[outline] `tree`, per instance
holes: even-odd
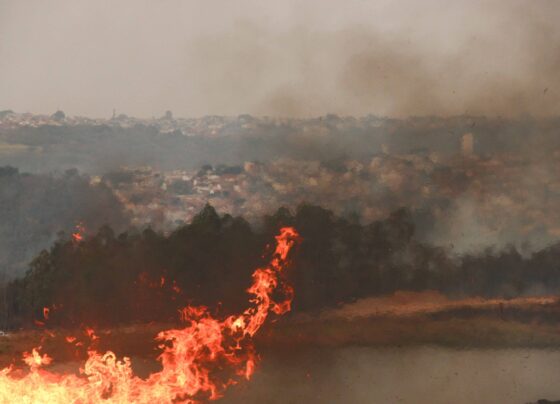
[[[54,114],[51,115],[52,118],[57,121],[62,121],[66,118],[66,114],[61,110],[57,110]]]

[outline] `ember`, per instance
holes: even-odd
[[[85,229],[83,225],[82,224],[78,224],[77,226],[76,224],[76,229],[74,233],[72,233],[72,237],[73,241],[77,243],[83,241],[84,237]]]
[[[88,353],[88,358],[80,370],[80,375],[54,373],[40,368],[53,362],[50,356],[40,353],[40,347],[24,354],[24,361],[29,367],[29,373],[22,377],[11,367],[0,370],[0,401],[14,403],[94,403],[98,402],[117,403],[162,403],[181,402],[194,404],[204,400],[218,399],[227,387],[237,383],[244,378],[249,379],[253,373],[258,358],[251,345],[251,338],[263,324],[271,311],[279,315],[289,311],[293,293],[292,288],[282,283],[281,275],[287,264],[287,257],[290,249],[299,236],[293,228],[282,228],[276,239],[277,245],[269,265],[253,272],[253,283],[249,289],[251,306],[239,315],[220,320],[212,317],[207,307],[186,307],[181,312],[181,318],[188,324],[185,328],[161,331],[156,338],[162,351],[158,358],[163,370],[152,374],[145,380],[133,374],[130,358],[118,359],[113,352],[100,353],[92,349]],[[92,329],[87,329],[87,334],[92,340],[98,338]],[[66,337],[69,343],[74,341],[75,337]],[[271,295],[282,297],[277,302]]]

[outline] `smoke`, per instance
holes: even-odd
[[[28,268],[31,261],[41,250],[49,247],[61,232],[70,234],[78,224],[85,226],[88,232],[96,232],[102,225],[111,224],[117,231],[129,227],[129,219],[122,205],[109,188],[102,184],[92,185],[89,177],[80,174],[75,170],[69,170],[63,174],[49,175],[35,175],[24,173],[19,173],[17,169],[10,167],[0,167],[0,280],[22,276]]]
[[[474,114],[512,116],[529,114],[538,116],[556,114],[560,105],[560,32],[556,23],[560,3],[553,1],[448,1],[361,2],[309,1],[304,4],[294,1],[267,3],[246,0],[225,4],[170,0],[165,2],[125,1],[117,3],[104,1],[76,2],[61,0],[47,3],[6,1],[0,7],[0,107],[24,111],[51,112],[60,107],[71,114],[109,116],[113,108],[137,116],[159,115],[166,109],[173,110],[177,116],[248,113],[281,116],[312,116],[330,113],[358,115],[371,113],[392,116]]]

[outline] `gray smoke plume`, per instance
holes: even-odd
[[[309,116],[331,113],[357,115],[371,113],[397,116],[467,114],[498,115],[548,115],[557,113],[560,105],[560,31],[557,26],[560,4],[555,1],[445,1],[439,0],[394,2],[382,0],[376,2],[294,1],[264,3],[246,0],[223,4],[171,0],[156,3],[145,1],[94,1],[77,3],[68,0],[22,2],[5,0],[0,6],[0,109],[51,113],[60,107],[69,113],[108,117],[113,109],[138,116],[154,116],[169,108],[181,116],[246,113],[288,116]]]

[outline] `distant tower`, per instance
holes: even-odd
[[[113,108],[113,112],[111,120],[112,118],[113,120],[116,119],[116,110],[117,109]]]
[[[473,154],[474,150],[474,137],[472,133],[467,133],[462,136],[461,141],[461,153],[465,156],[470,156]]]

